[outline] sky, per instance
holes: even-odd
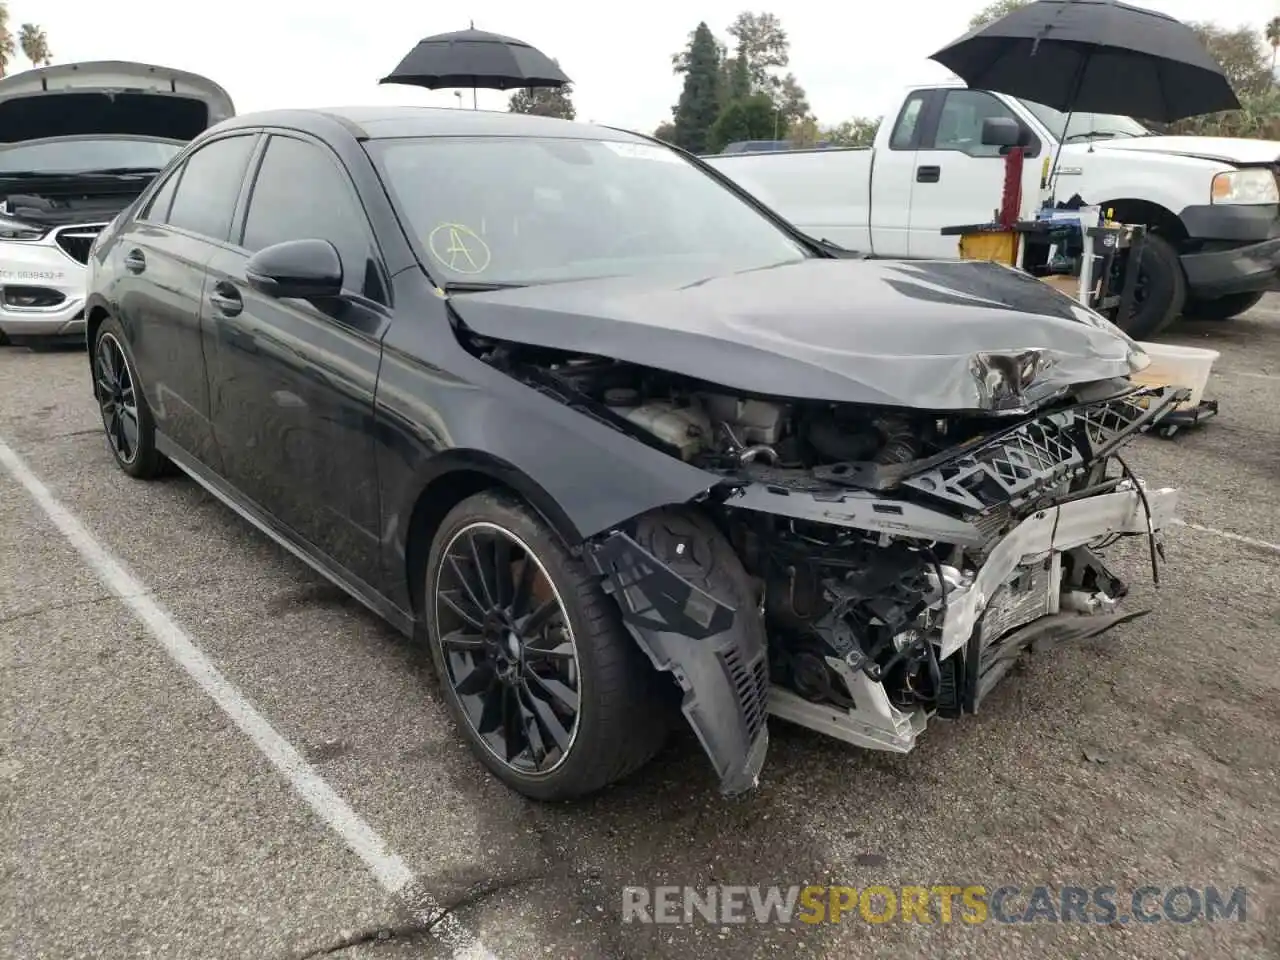
[[[926,57],[963,33],[980,0],[797,0],[755,5],[742,0],[704,0],[689,4],[665,0],[616,7],[620,19],[606,17],[604,3],[569,0],[543,4],[505,0],[440,3],[370,0],[329,5],[301,0],[225,0],[188,7],[173,0],[131,0],[123,5],[91,0],[8,0],[11,24],[34,21],[45,27],[56,62],[108,59],[141,61],[191,71],[211,78],[229,91],[240,113],[279,107],[314,107],[397,103],[471,107],[471,94],[377,84],[422,37],[469,26],[518,37],[556,58],[573,81],[579,119],[650,131],[669,117],[681,83],[670,70],[670,55],[685,45],[700,18],[723,38],[725,28],[743,8],[777,13],[791,38],[791,64],[821,124],[834,124],[854,116],[878,116],[893,108],[904,87],[949,76]],[[1225,26],[1261,25],[1280,12],[1280,0],[1128,0],[1182,19],[1210,19]],[[507,97],[491,90],[478,92],[480,109],[505,109]],[[19,55],[14,72],[27,66]]]

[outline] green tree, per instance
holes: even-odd
[[[994,0],[972,17],[969,23],[970,30],[976,29],[981,26],[999,19],[1026,5],[1030,0]]]
[[[1277,52],[1280,51],[1280,16],[1276,16],[1269,20],[1264,31],[1265,39],[1272,49],[1271,60],[1271,71],[1274,78],[1277,58]]]
[[[797,147],[812,147],[821,137],[821,131],[816,118],[811,115],[807,115],[789,125],[788,134],[788,140]]]
[[[1213,56],[1222,66],[1241,103],[1242,109],[1184,119],[1168,126],[1166,132],[1191,135],[1230,136],[1269,139],[1280,137],[1280,90],[1276,86],[1270,63],[1271,58],[1259,33],[1247,27],[1228,29],[1209,23],[1191,24]]]
[[[16,52],[15,40],[9,26],[9,14],[7,3],[0,0],[0,78],[7,74],[9,65]]]
[[[789,39],[778,17],[768,12],[756,13],[744,12],[739,14],[726,30],[737,42],[737,59],[744,62],[749,76],[751,91],[772,91],[780,84],[773,71],[785,68],[789,63]]]
[[[571,120],[575,119],[576,111],[572,101],[572,84],[557,88],[543,87],[519,90],[509,98],[509,112],[513,112]]]
[[[1269,53],[1260,33],[1253,28],[1245,26],[1229,29],[1212,23],[1203,22],[1189,24],[1199,37],[1214,58],[1222,67],[1238,96],[1264,92],[1273,82]]]
[[[655,138],[668,143],[675,143],[675,127],[673,123],[669,122],[664,122],[657,127],[652,134]]]
[[[836,145],[850,147],[861,147],[870,146],[874,140],[882,120],[878,118],[855,117],[836,126],[823,131],[820,138]]]
[[[778,81],[777,87],[773,93],[773,99],[777,108],[785,123],[797,123],[809,114],[810,108],[806,93],[799,84],[794,74],[788,73]]]
[[[721,110],[711,128],[707,143],[708,152],[717,153],[730,143],[738,141],[779,139],[786,136],[788,130],[781,123],[776,105],[766,93],[760,92],[730,103]]]
[[[721,48],[706,22],[701,22],[694,30],[683,65],[684,83],[679,100],[674,110],[674,143],[691,152],[698,153],[706,152],[711,129],[720,111],[719,93],[721,62]]]
[[[750,95],[752,91],[752,78],[747,58],[740,44],[736,54],[725,61],[723,71],[723,81],[722,88],[725,101],[729,102],[742,99]]]
[[[33,67],[47,66],[51,63],[52,53],[50,49],[46,32],[37,25],[30,23],[23,23],[20,29],[19,44],[24,56],[31,62]]]

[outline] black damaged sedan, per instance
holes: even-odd
[[[152,478],[173,464],[402,631],[428,642],[449,708],[476,755],[505,783],[540,800],[583,795],[638,769],[684,713],[728,794],[750,789],[762,774],[769,714],[866,748],[909,752],[931,718],[970,714],[1027,647],[1098,635],[1139,611],[1121,609],[1126,586],[1105,566],[1101,550],[1120,535],[1148,537],[1153,567],[1177,494],[1146,487],[1116,451],[1176,399],[1170,391],[1141,391],[1128,377],[1147,363],[1141,349],[1105,320],[1037,281],[992,263],[871,261],[807,238],[692,157],[645,137],[586,124],[480,111],[372,108],[251,114],[222,123],[192,143],[94,243],[87,317],[93,388],[114,460],[132,477]]]

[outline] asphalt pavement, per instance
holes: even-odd
[[[489,778],[451,729],[427,657],[183,477],[139,484],[115,469],[104,443],[82,353],[0,348],[0,682],[4,727],[0,756],[4,857],[0,942],[12,958],[556,958],[865,957],[1276,958],[1280,935],[1280,295],[1234,322],[1178,325],[1166,339],[1222,351],[1209,390],[1223,405],[1219,419],[1169,441],[1144,436],[1130,446],[1132,466],[1153,484],[1181,487],[1183,525],[1170,530],[1163,585],[1153,589],[1140,543],[1111,553],[1152,614],[1098,639],[1032,659],[996,689],[978,716],[934,726],[906,757],[867,753],[777,722],[760,789],[746,800],[724,801],[693,737],[679,736],[649,768],[601,796],[571,805],[532,805]],[[1248,911],[1244,921],[1127,923],[870,923],[855,911],[836,924],[623,924],[623,887],[663,884],[940,885],[1117,887],[1246,887]]]

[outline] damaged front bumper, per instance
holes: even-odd
[[[768,676],[773,653],[787,653],[787,636],[765,639],[762,623],[779,611],[768,599],[732,607],[692,585],[626,533],[618,530],[585,544],[584,555],[619,604],[624,624],[657,669],[671,672],[684,692],[683,710],[728,793],[747,791],[757,782],[767,747],[767,713],[864,748],[909,752],[931,716],[953,717],[972,712],[1028,647],[1091,637],[1144,612],[1122,613],[1117,604],[1127,591],[1093,552],[1101,544],[1122,536],[1147,536],[1155,562],[1159,533],[1176,515],[1177,490],[1150,490],[1123,467],[1123,477],[1104,479],[1114,450],[1178,399],[1166,389],[1092,403],[1031,420],[944,456],[883,472],[852,464],[807,473],[755,466],[748,482],[736,484],[718,506],[729,523],[754,515],[845,531],[876,544],[870,570],[891,562],[887,544],[905,544],[924,558],[916,582],[926,585],[905,629],[893,626],[893,648],[863,644],[867,620],[855,620],[844,600],[850,580],[822,579],[831,608],[810,626],[819,649],[803,652],[805,670],[827,669],[826,681],[814,687],[814,673]],[[927,696],[888,677],[909,653],[921,653],[929,671]]]
[[[976,575],[966,577],[947,567],[942,571],[949,588],[933,641],[950,697],[938,710],[949,715],[976,712],[981,701],[1027,648],[1092,637],[1147,611],[1120,612],[1116,606],[1122,591],[1092,554],[1088,545],[1114,537],[1156,535],[1174,519],[1177,503],[1176,489],[1149,490],[1131,485],[1126,489],[1061,504],[1032,514],[993,546]],[[845,682],[856,706],[847,710],[810,702],[786,688],[772,687],[769,713],[861,747],[903,753],[912,750],[932,711],[921,708],[903,710],[893,706],[883,686],[861,669],[860,656],[829,660],[828,664]],[[1064,576],[1064,559],[1072,561],[1073,575]]]

